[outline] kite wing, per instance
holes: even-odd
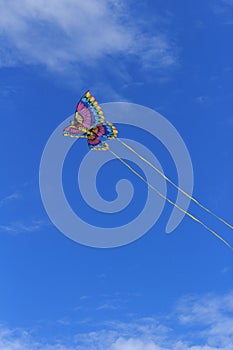
[[[78,103],[76,109],[74,120],[75,123],[80,124],[85,128],[90,129],[94,126],[98,124],[100,124],[104,122],[104,115],[102,110],[98,103],[95,99],[93,95],[92,96],[89,90],[82,96],[82,97]]]
[[[107,150],[109,147],[107,143],[100,141],[102,140],[98,137],[97,136],[95,137],[88,136],[88,145],[91,150]]]
[[[63,130],[63,136],[67,136],[75,138],[87,138],[86,130],[84,130],[82,126],[76,125],[72,125],[72,121],[70,125]]]
[[[116,138],[117,132],[116,128],[112,124],[107,122],[108,123],[99,124],[90,129],[88,133],[87,132],[88,144],[89,148],[93,150],[106,150],[109,148],[107,143],[101,141],[102,138],[112,139]]]
[[[101,141],[101,137],[103,136],[104,132],[104,128],[102,124],[100,124],[89,130],[89,131],[87,134],[88,141],[88,145],[91,150],[107,150],[108,148],[108,144],[104,142]]]
[[[118,132],[115,126],[112,124],[108,122],[104,123],[102,125],[104,129],[104,134],[102,135],[104,138],[111,139],[115,139],[117,136]]]
[[[98,103],[95,99],[93,95],[91,95],[89,89],[81,98],[77,105],[75,113],[74,120],[63,130],[63,135],[75,138],[87,138],[89,148],[94,150],[108,150],[108,145],[104,142],[102,142],[102,138],[107,139],[113,139],[117,137],[118,132],[114,125],[108,122],[104,122],[104,115],[102,110]]]

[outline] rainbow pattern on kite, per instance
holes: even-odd
[[[107,143],[103,141],[107,139],[114,140],[117,136],[118,132],[114,125],[108,122],[104,122],[104,115],[102,110],[98,103],[88,90],[81,98],[77,105],[74,118],[70,125],[63,130],[63,135],[75,138],[87,138],[89,148],[92,150],[107,150],[109,147]]]

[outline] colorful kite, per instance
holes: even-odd
[[[107,143],[102,141],[105,139],[115,139],[118,132],[113,124],[104,121],[104,117],[103,112],[97,101],[95,99],[88,90],[82,97],[78,103],[75,113],[74,119],[71,123],[71,125],[65,128],[62,135],[66,136],[78,138],[87,138],[88,142],[88,145],[91,150],[107,150],[109,147]]]
[[[89,148],[92,150],[108,150],[123,164],[161,197],[174,206],[179,210],[201,225],[230,248],[233,250],[233,247],[217,233],[196,217],[179,206],[161,193],[156,187],[151,184],[125,161],[108,147],[110,146],[104,141],[108,139],[112,140],[115,139],[119,141],[122,145],[135,154],[142,160],[150,166],[168,182],[184,195],[194,202],[196,204],[207,212],[212,215],[233,230],[233,226],[207,208],[194,198],[178,186],[161,171],[138,153],[131,147],[124,142],[117,138],[118,132],[114,125],[104,120],[104,115],[102,110],[98,103],[88,90],[82,97],[78,103],[75,113],[74,120],[70,122],[70,125],[63,130],[63,135],[75,138],[87,138]]]

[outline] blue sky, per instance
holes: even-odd
[[[0,113],[3,126],[1,136],[1,179],[0,208],[1,213],[0,230],[0,349],[5,350],[100,350],[104,349],[113,350],[230,350],[233,339],[233,256],[231,250],[187,217],[170,236],[165,234],[165,228],[172,208],[167,203],[160,218],[150,231],[134,243],[115,249],[94,249],[74,242],[63,235],[50,221],[41,201],[38,178],[41,155],[48,139],[57,126],[73,113],[78,99],[89,88],[100,103],[122,101],[140,104],[156,110],[172,123],[184,140],[191,156],[194,172],[194,196],[216,213],[232,223],[232,150],[233,108],[232,104],[233,52],[231,42],[233,1],[229,0],[197,1],[193,2],[162,0],[140,2],[115,0],[87,1],[63,0],[7,2],[0,0]],[[141,182],[115,161],[103,168],[97,188],[106,199],[113,199],[104,186],[124,177],[131,181],[136,190],[135,197],[130,204],[130,216],[139,211],[141,202],[145,199],[147,189]],[[129,127],[118,124],[118,128],[121,135],[145,144],[155,154],[167,175],[176,180],[177,176],[172,159],[158,141]],[[75,180],[78,159],[88,151],[84,140],[80,140],[81,145],[73,148],[67,158],[68,166],[64,175],[64,187],[72,205],[81,200]],[[232,231],[191,204],[190,210],[233,243]],[[107,220],[106,215],[87,210],[82,212],[84,218],[92,223]],[[126,223],[129,212],[121,211],[117,220]],[[168,195],[174,200],[177,193],[168,186]],[[75,165],[72,173],[72,160]]]

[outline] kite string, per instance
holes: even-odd
[[[232,250],[233,250],[233,247],[225,240],[218,234],[197,218],[187,211],[186,211],[168,198],[159,191],[156,187],[151,184],[141,175],[126,162],[119,156],[109,148],[109,151],[123,164],[131,171],[143,181],[147,186],[153,190],[161,197],[171,204],[186,215],[190,217],[191,219],[195,221],[201,225],[207,230],[220,240]]]
[[[173,186],[187,197],[194,202],[200,207],[226,225],[230,228],[233,229],[233,226],[225,220],[214,213],[209,209],[203,205],[197,200],[177,185],[170,179],[159,169],[146,159],[137,152],[131,147],[127,144],[121,140],[117,138],[118,141],[124,146],[139,157],[142,160],[150,166],[158,173],[168,182],[173,185]]]

